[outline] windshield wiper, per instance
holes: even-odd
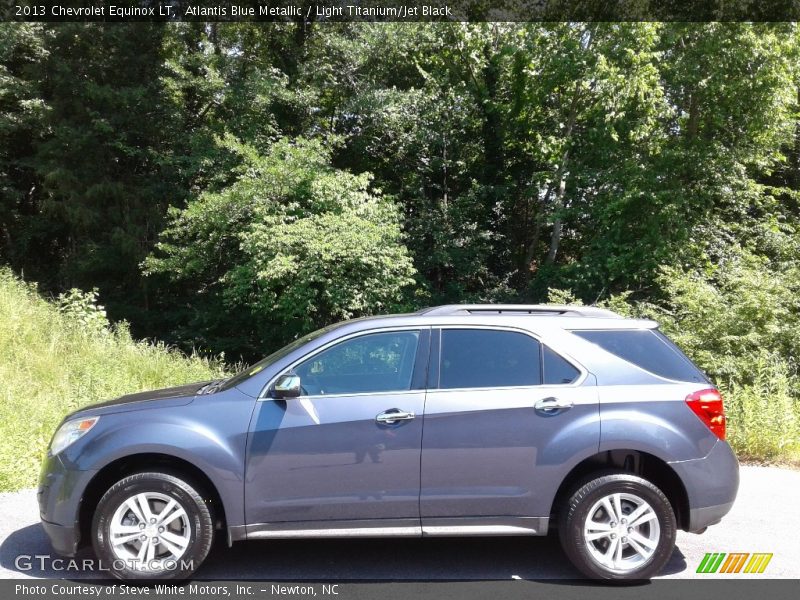
[[[219,379],[211,382],[205,385],[198,390],[197,395],[203,395],[210,394],[216,392],[228,379]]]

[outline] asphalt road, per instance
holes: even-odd
[[[574,579],[580,575],[569,565],[554,536],[543,538],[501,538],[358,540],[286,540],[236,543],[231,550],[220,544],[216,546],[198,575],[204,579],[227,580],[251,579],[305,581],[380,580],[438,581]],[[708,578],[713,576],[696,574],[696,568],[706,552],[769,552],[775,555],[761,578],[800,578],[800,471],[759,467],[742,467],[739,495],[732,511],[721,524],[711,527],[702,536],[679,532],[676,550],[661,576],[667,578]],[[28,571],[14,566],[18,555],[50,555],[52,551],[38,521],[35,490],[0,494],[0,578],[49,577],[90,578],[94,574],[75,572],[64,573],[41,567],[35,560]],[[92,557],[86,550],[80,557]]]

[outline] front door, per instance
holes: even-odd
[[[525,332],[490,328],[445,328],[438,339],[435,330],[432,351],[433,379],[426,402],[421,478],[421,514],[423,531],[430,535],[466,532],[493,534],[537,532],[546,525],[553,493],[563,476],[563,461],[591,449],[596,452],[600,434],[596,385],[593,378]]]
[[[289,370],[301,378],[302,396],[283,400],[267,399],[259,403],[250,438],[246,474],[246,515],[249,534],[270,536],[270,532],[292,529],[313,530],[378,526],[397,527],[397,532],[419,530],[419,487],[424,385],[430,335],[429,329],[419,328],[360,333],[316,351]]]

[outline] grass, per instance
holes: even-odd
[[[40,463],[54,429],[65,414],[84,405],[133,392],[210,379],[222,375],[223,365],[195,356],[189,357],[162,344],[153,344],[132,339],[125,325],[109,327],[101,310],[91,302],[92,296],[73,293],[56,302],[47,301],[31,286],[21,281],[5,269],[0,269],[0,457],[0,492],[36,486]]]
[[[753,384],[722,386],[728,420],[728,439],[741,461],[762,464],[776,464],[800,468],[800,411],[793,388],[793,381],[784,363],[757,357],[751,364]]]

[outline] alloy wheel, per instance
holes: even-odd
[[[596,501],[588,512],[583,529],[584,541],[592,559],[605,569],[622,574],[638,569],[652,558],[659,544],[661,533],[658,517],[652,506],[641,497],[630,493],[612,493]]]
[[[170,563],[178,560],[184,555],[191,539],[191,530],[189,518],[185,509],[177,500],[164,494],[153,492],[143,492],[131,496],[121,503],[114,513],[109,526],[109,543],[115,558],[125,561],[130,568],[141,571],[160,571],[170,567]]]

